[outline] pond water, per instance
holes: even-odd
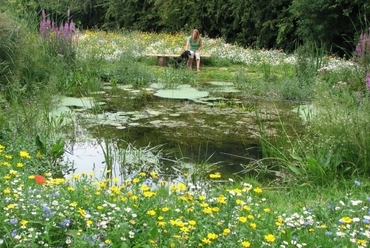
[[[106,168],[107,150],[111,154],[107,157],[115,157],[113,164],[114,174],[119,175],[123,173],[122,168],[126,167],[130,170],[135,170],[133,166],[136,162],[148,165],[147,170],[159,165],[167,173],[172,173],[175,165],[183,164],[195,166],[207,164],[217,164],[215,170],[221,173],[225,178],[230,177],[239,172],[251,161],[262,157],[258,139],[259,125],[263,124],[265,130],[271,135],[278,135],[280,123],[283,119],[287,119],[292,123],[300,123],[299,115],[292,111],[294,104],[286,102],[277,103],[253,101],[243,98],[243,93],[228,86],[230,90],[226,92],[214,90],[214,85],[210,86],[206,91],[200,90],[200,96],[192,98],[191,93],[182,95],[175,90],[166,98],[166,94],[157,96],[161,89],[156,86],[140,89],[134,89],[129,86],[114,87],[107,85],[102,92],[96,92],[95,97],[99,101],[94,103],[90,98],[64,101],[64,105],[72,107],[76,110],[77,122],[82,134],[79,139],[71,144],[66,160],[72,161],[77,173],[84,171],[93,171],[102,174]],[[127,162],[128,152],[128,146],[130,151],[142,157],[135,162]],[[127,151],[123,155],[115,150]],[[122,156],[125,161],[116,158]]]

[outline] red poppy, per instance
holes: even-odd
[[[44,177],[40,175],[36,175],[34,178],[36,182],[36,183],[41,184],[45,184],[46,181]]]

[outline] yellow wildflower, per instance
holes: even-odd
[[[157,213],[153,210],[148,210],[146,213],[151,216],[153,216]]]
[[[27,226],[25,225],[29,222],[25,220],[21,220],[23,221],[20,221],[21,226]]]
[[[20,157],[29,159],[30,158],[31,158],[28,152],[24,151],[20,151],[20,153],[19,151]]]
[[[253,190],[253,191],[258,194],[262,193],[264,191],[260,188],[258,187]]]
[[[270,243],[273,243],[275,240],[275,238],[273,234],[268,234],[264,236],[265,240]]]
[[[251,246],[250,242],[246,241],[244,241],[240,244],[242,244],[242,247],[247,248],[249,248]]]
[[[222,236],[227,236],[231,231],[229,228],[225,228],[227,229],[224,229],[222,234],[224,235]]]

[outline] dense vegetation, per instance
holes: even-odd
[[[237,43],[245,47],[262,48],[276,48],[291,52],[298,46],[310,42],[314,42],[325,48],[329,52],[336,52],[341,55],[351,53],[353,49],[353,43],[357,41],[360,33],[365,32],[368,25],[368,16],[370,12],[370,3],[365,0],[349,1],[345,0],[315,1],[303,0],[296,1],[288,0],[261,1],[243,0],[178,1],[168,0],[145,0],[141,1],[131,0],[118,1],[114,0],[100,0],[76,1],[62,0],[57,3],[46,1],[29,1],[17,0],[15,1],[7,1],[2,5],[2,9],[9,10],[20,18],[33,19],[40,16],[42,8],[59,20],[65,19],[67,7],[71,10],[72,16],[80,29],[88,29],[95,28],[113,31],[122,30],[133,30],[155,32],[168,32],[172,33],[182,31],[189,32],[191,28],[197,27],[203,34],[212,38],[221,37],[228,42]]]
[[[236,11],[218,2],[198,3],[221,11],[217,14],[203,9],[200,16],[195,10],[198,5],[188,3],[189,18],[181,19],[170,1],[134,1],[110,2],[75,2],[78,6],[70,6],[73,22],[65,8],[66,3],[32,2],[11,1],[1,6],[7,11],[0,14],[0,208],[4,211],[0,216],[0,247],[241,247],[302,247],[314,244],[319,247],[367,247],[370,241],[368,184],[370,153],[369,93],[370,88],[369,59],[369,37],[367,33],[361,35],[347,34],[357,41],[351,44],[353,55],[350,60],[327,56],[324,45],[331,44],[337,30],[329,30],[326,18],[339,20],[343,10],[350,14],[358,11],[362,16],[368,11],[366,3],[338,1],[329,6],[294,0],[286,13],[279,8],[270,8],[277,14],[296,12],[297,17],[305,14],[307,18],[285,19],[286,26],[258,22],[259,17],[250,22],[243,8],[249,1],[231,2]],[[278,135],[269,135],[262,120],[257,135],[263,149],[263,158],[253,161],[244,168],[254,177],[242,177],[239,182],[229,180],[216,171],[201,171],[202,166],[192,168],[193,174],[203,179],[195,183],[189,176],[190,170],[179,176],[183,181],[170,181],[150,168],[124,175],[124,179],[100,177],[90,172],[63,176],[70,168],[62,160],[67,140],[74,140],[77,133],[67,115],[51,116],[50,112],[56,104],[60,95],[85,96],[102,89],[102,82],[115,86],[131,84],[134,88],[147,87],[149,82],[161,82],[171,87],[185,82],[197,87],[207,80],[220,80],[232,81],[248,97],[263,101],[295,101],[307,104],[302,125],[304,129],[296,132],[288,121],[281,120]],[[228,39],[257,46],[278,47],[278,36],[287,44],[299,35],[307,42],[289,55],[277,50],[256,50],[228,44],[222,39],[204,38],[206,52],[212,54],[212,59],[202,61],[202,73],[196,74],[187,69],[157,68],[155,58],[144,58],[145,52],[181,51],[185,33],[172,34],[122,31],[118,33],[85,31],[75,36],[75,21],[81,27],[94,27],[173,31],[195,26],[212,31],[214,36],[221,35]],[[247,7],[255,6],[254,14],[268,14],[258,3],[252,2]],[[106,147],[105,154],[107,166],[115,154]],[[213,14],[213,24],[197,17]],[[162,19],[155,15],[144,19],[153,8],[159,8],[152,12],[170,19]],[[277,32],[262,32],[265,26],[269,31],[278,26]],[[322,9],[322,20],[312,18],[312,12],[319,17]],[[41,8],[54,15],[42,16]],[[340,35],[348,23],[338,26]],[[229,11],[236,19],[221,14]],[[335,17],[328,12],[335,10],[339,11]],[[364,24],[359,17],[354,22]],[[284,3],[274,0],[271,5]],[[247,32],[249,25],[257,25]],[[65,21],[61,27],[59,20]]]

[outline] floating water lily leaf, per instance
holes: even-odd
[[[237,93],[241,91],[237,89],[232,87],[226,87],[224,88],[219,88],[215,91],[217,92],[230,93]]]
[[[132,88],[132,85],[128,84],[123,85],[121,84],[116,85],[114,86],[110,84],[105,84],[103,88],[106,90],[118,89],[123,90],[128,90]]]
[[[212,81],[208,83],[215,86],[231,86],[235,85],[231,82],[224,82]]]
[[[116,129],[122,130],[127,128],[124,126],[117,126]]]
[[[209,93],[205,91],[199,91],[193,88],[181,87],[182,88],[174,89],[160,90],[155,93],[154,95],[162,98],[179,99],[195,99],[199,98],[206,97],[210,94]]]
[[[161,83],[154,83],[150,84],[150,87],[154,89],[161,89],[165,88],[165,84]]]
[[[50,112],[50,116],[60,116],[62,114],[71,114],[72,110],[71,112],[71,109],[66,106],[58,106],[57,108]]]
[[[157,116],[161,114],[162,114],[162,112],[154,110],[147,110],[147,113],[152,116]]]
[[[69,97],[65,97],[61,98],[61,105],[64,106],[70,106],[79,107],[87,109],[94,107],[94,99],[90,97],[79,98]]]

